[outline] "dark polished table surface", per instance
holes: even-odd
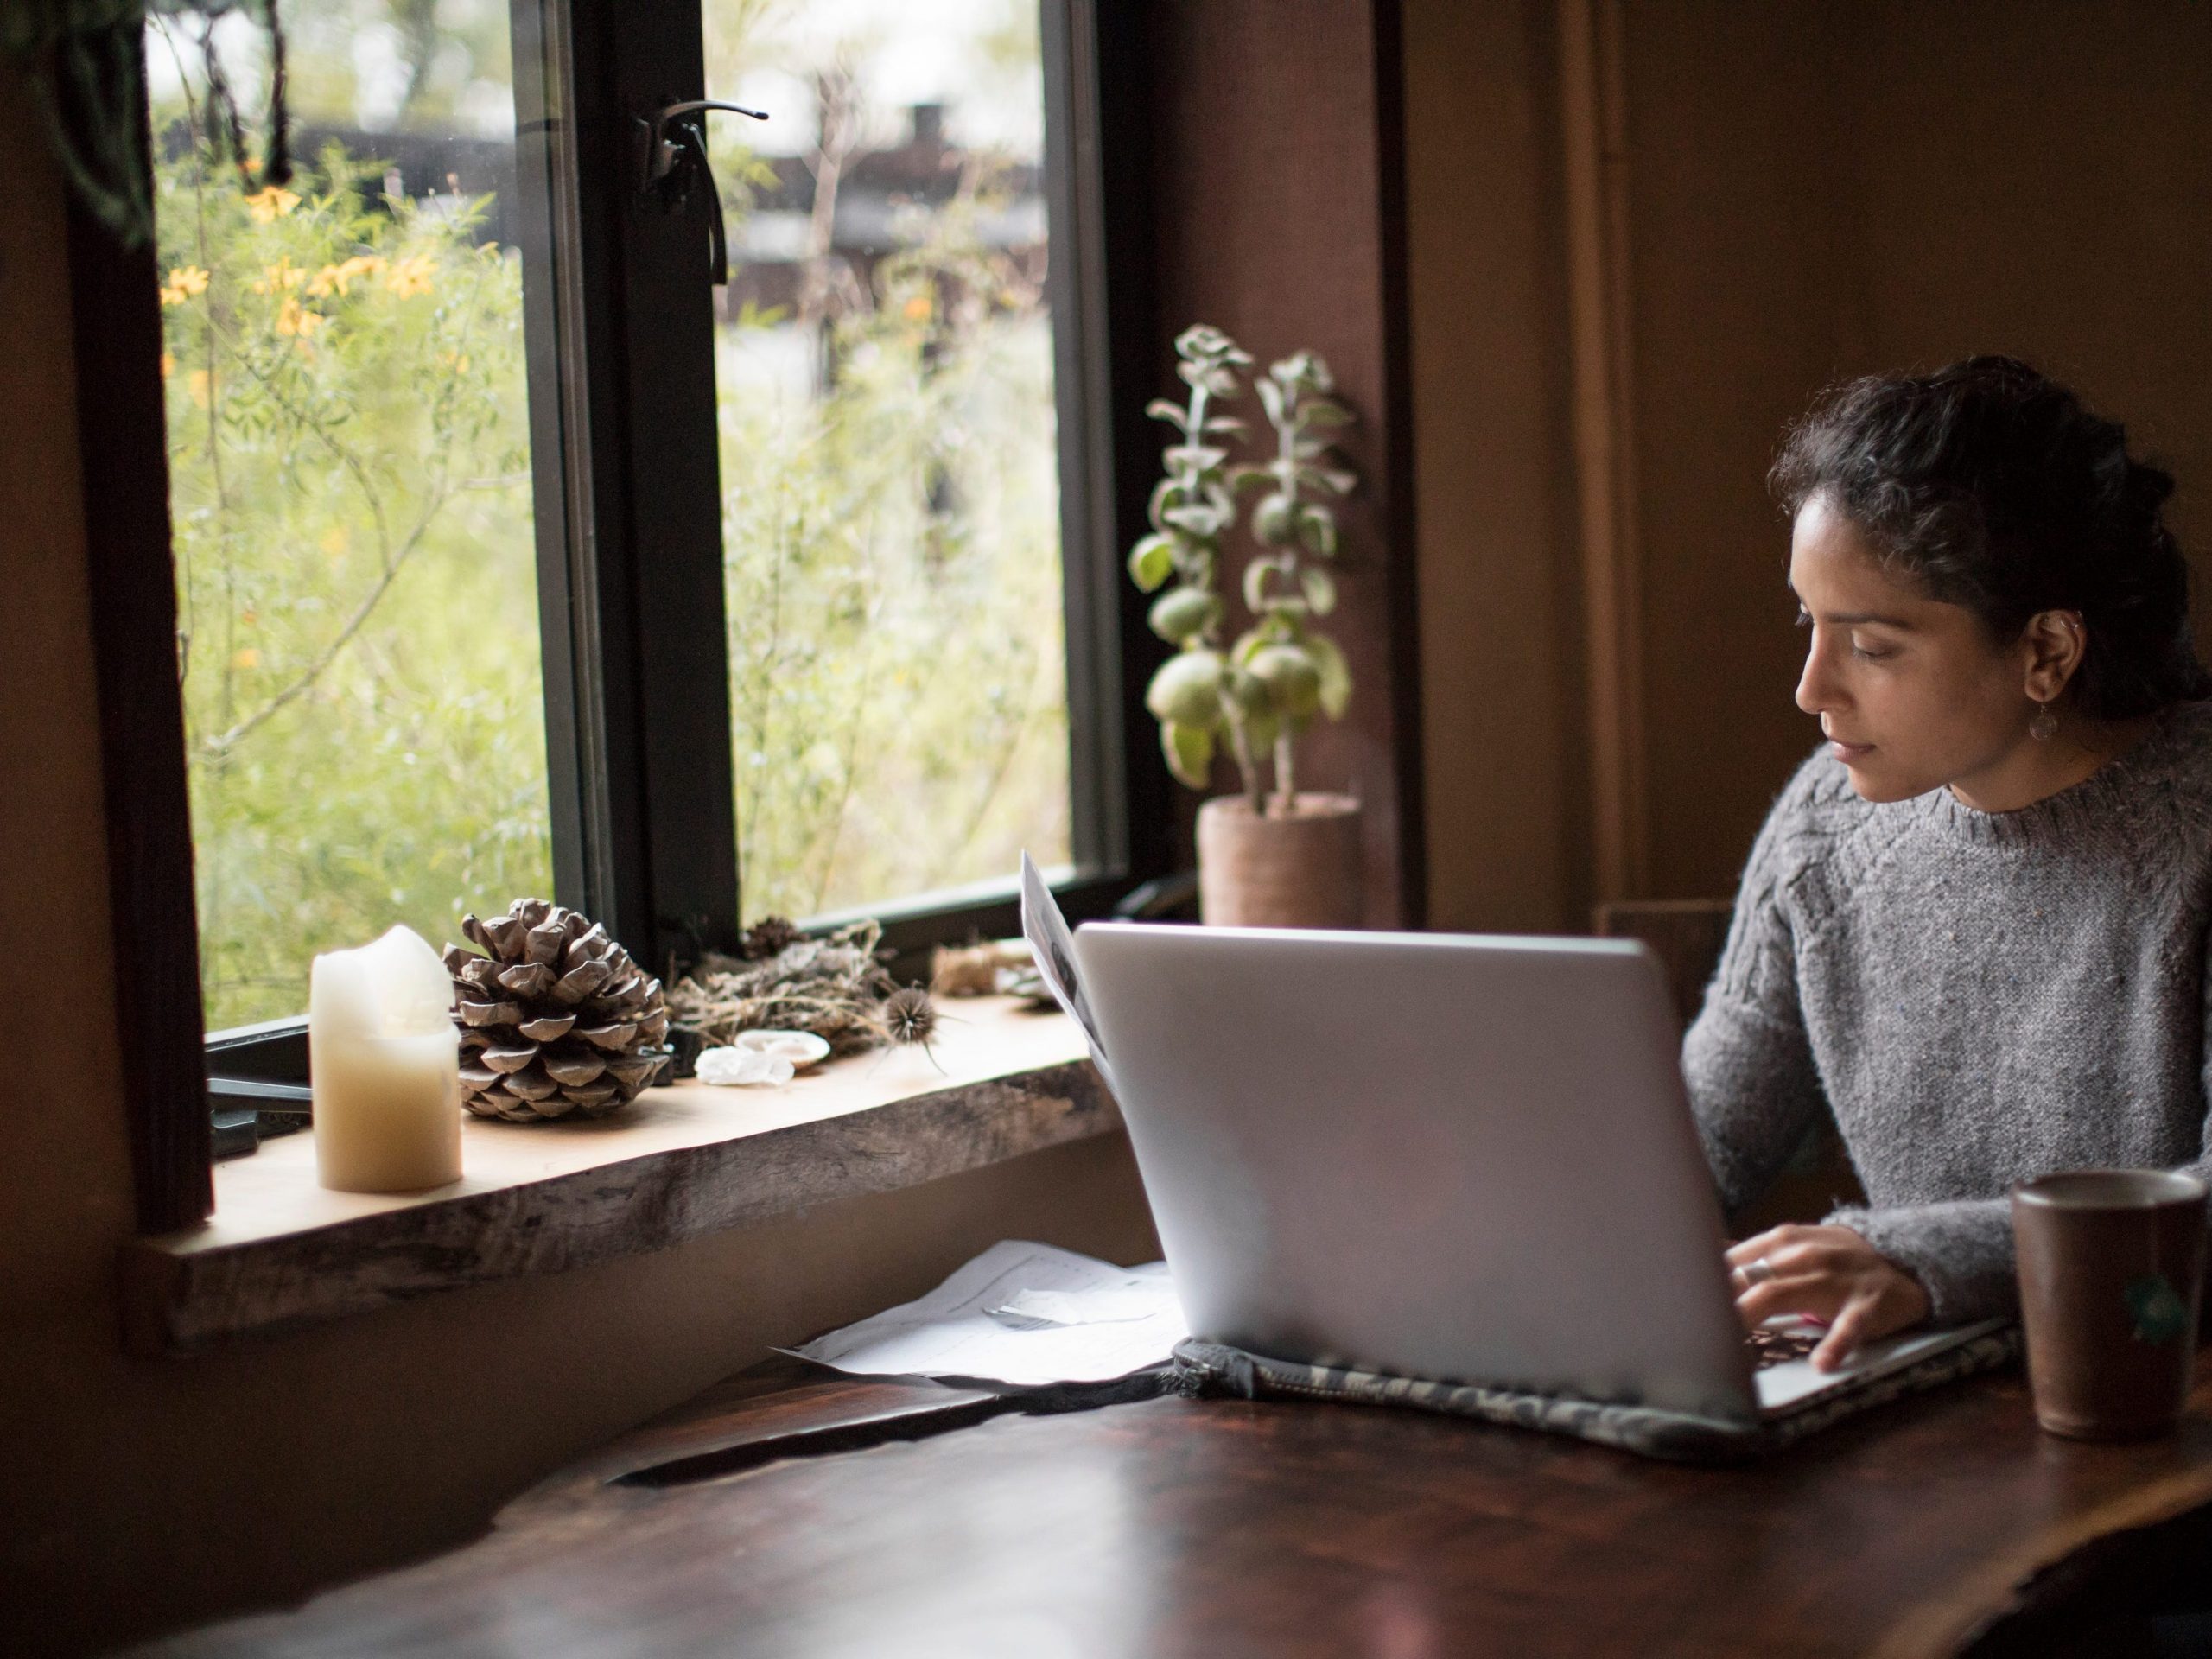
[[[2011,1613],[2014,1625],[2094,1561],[2126,1564],[2212,1510],[2212,1366],[2201,1356],[2190,1411],[2177,1437],[2130,1446],[2066,1443],[2037,1432],[2019,1372],[1976,1377],[1839,1425],[1760,1465],[1719,1471],[1662,1465],[1577,1442],[1393,1408],[1161,1399],[1052,1415],[1008,1414],[990,1396],[924,1384],[848,1380],[781,1361],[739,1375],[518,1498],[483,1539],[428,1561],[325,1594],[299,1610],[232,1621],[162,1644],[162,1654],[607,1656],[1122,1656],[1743,1655],[1954,1654]]]

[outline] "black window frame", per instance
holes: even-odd
[[[640,117],[670,102],[705,96],[700,0],[510,0],[517,118],[516,220],[522,251],[555,896],[596,917],[661,970],[738,944],[739,893],[705,202],[672,212],[644,197]],[[1171,785],[1141,702],[1144,675],[1159,655],[1120,557],[1141,525],[1154,450],[1135,401],[1116,389],[1146,383],[1154,330],[1145,223],[1141,29],[1130,10],[1093,0],[1042,0],[1049,304],[1053,316],[1069,719],[1072,875],[1055,887],[1072,918],[1096,916],[1173,868]],[[211,1097],[226,1154],[302,1121],[299,1102],[269,1090],[304,1083],[304,1016],[203,1036],[179,706],[171,677],[160,719],[143,715],[149,662],[168,671],[174,613],[153,251],[120,249],[72,208],[73,284],[127,292],[135,327],[78,342],[86,397],[88,508],[97,473],[128,479],[138,513],[94,542],[93,562],[131,562],[143,603],[99,649],[104,703],[132,709],[130,731],[105,744],[111,779],[137,775],[162,750],[155,785],[111,807],[111,835],[155,850],[118,873],[118,950],[148,957],[192,1009],[149,1035],[135,1068],[150,1084],[135,1118],[143,1231],[168,1231],[208,1213]],[[1012,880],[1001,894],[925,895],[874,909],[899,970],[913,973],[932,945],[1017,931]],[[156,915],[156,947],[126,945],[125,931]],[[119,405],[136,411],[128,443],[109,424]]]

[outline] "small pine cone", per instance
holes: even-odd
[[[517,900],[505,917],[463,918],[463,931],[482,956],[448,943],[443,955],[456,991],[455,1020],[461,1032],[461,1103],[472,1114],[525,1122],[602,1116],[626,1104],[658,1077],[667,1063],[668,1016],[660,982],[647,976],[598,925],[565,907],[530,899]]]
[[[786,918],[772,914],[744,931],[741,950],[746,959],[754,961],[772,958],[805,936]]]

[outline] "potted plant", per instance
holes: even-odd
[[[1148,510],[1151,530],[1130,551],[1129,571],[1141,591],[1156,594],[1148,623],[1177,650],[1155,673],[1146,692],[1171,772],[1193,790],[1207,787],[1216,757],[1224,747],[1240,774],[1241,793],[1210,799],[1200,809],[1198,831],[1202,918],[1215,925],[1344,927],[1360,922],[1359,803],[1345,794],[1301,792],[1296,788],[1296,743],[1317,716],[1340,718],[1350,701],[1351,680],[1341,650],[1315,623],[1335,607],[1335,583],[1325,563],[1338,554],[1338,526],[1326,497],[1347,494],[1357,480],[1332,454],[1330,433],[1351,422],[1320,357],[1301,351],[1271,365],[1256,386],[1274,439],[1271,460],[1232,466],[1228,444],[1245,434],[1245,423],[1215,408],[1239,397],[1252,359],[1220,330],[1199,324],[1177,338],[1178,373],[1189,390],[1184,404],[1156,399],[1147,412],[1178,429]],[[1255,491],[1249,531],[1262,550],[1245,565],[1240,587],[1249,626],[1224,645],[1223,548],[1246,493]]]

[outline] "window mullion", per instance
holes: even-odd
[[[540,486],[540,566],[557,881],[562,897],[594,915],[655,966],[735,943],[737,899],[711,314],[704,200],[673,214],[641,200],[637,117],[671,100],[701,95],[703,70],[696,3],[621,9],[608,0],[522,0],[516,10],[518,96],[527,150],[548,170],[546,203],[529,308],[534,412],[543,454],[560,454],[559,476]]]

